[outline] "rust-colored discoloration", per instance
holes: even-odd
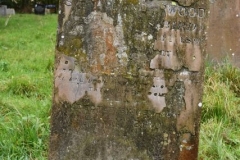
[[[113,20],[110,16],[109,18],[106,13],[97,12],[93,12],[88,16],[87,20],[88,18],[87,36],[89,40],[88,43],[90,44],[88,48],[87,49],[89,53],[89,59],[91,66],[91,72],[94,73],[104,73],[109,74],[114,72],[120,64],[120,63],[117,58],[117,49],[123,46],[121,46],[114,44],[115,42],[120,41],[124,41],[117,35],[120,34],[120,35],[124,33],[119,33],[119,32],[113,25]]]
[[[180,153],[181,153],[178,159],[179,160],[196,160],[199,159],[195,156],[198,154],[198,143],[199,145],[198,137],[199,139],[198,135],[196,135],[192,136],[191,134],[187,133],[186,133],[182,135],[181,140],[180,149]]]
[[[90,22],[89,23],[88,31],[89,35],[87,35],[89,39],[91,40],[87,43],[92,44],[88,49],[90,56],[91,70],[93,73],[104,72],[108,74],[110,74],[116,66],[117,65],[116,56],[116,49],[113,45],[113,36],[115,28],[114,28],[112,23],[112,19],[105,14],[103,14],[99,12],[93,12],[89,17]]]

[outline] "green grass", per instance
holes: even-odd
[[[49,119],[51,103],[53,74],[54,50],[56,36],[57,22],[56,15],[48,15],[44,16],[28,15],[16,15],[11,17],[6,27],[4,24],[6,19],[1,17],[0,18],[0,80],[0,148],[0,159],[7,159],[11,160],[20,159],[46,159],[47,155],[49,135]]]
[[[12,160],[19,159],[39,159],[37,160],[47,159],[47,155],[49,135],[49,120],[51,104],[54,54],[57,24],[57,15],[35,16],[37,15],[16,15],[10,18],[7,26],[4,25],[6,19],[0,17],[0,104],[0,159],[7,159]],[[206,160],[235,160],[240,159],[240,136],[239,132],[240,124],[240,69],[233,67],[227,61],[221,65],[212,65],[209,61],[206,65],[205,80],[205,87],[202,116],[199,152],[199,159]]]
[[[234,67],[227,61],[220,65],[215,65],[215,66],[208,62],[206,65],[205,76],[205,80],[203,104],[202,119],[200,135],[199,158],[205,160],[235,160],[240,159],[240,136],[239,132],[240,124],[240,99],[239,95],[240,81],[240,71],[238,68]]]

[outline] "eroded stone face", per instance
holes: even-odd
[[[164,78],[163,76],[156,76],[158,77],[154,77],[153,81],[153,85],[150,89],[148,97],[152,103],[154,108],[155,108],[156,112],[160,113],[163,109],[165,106],[166,108],[166,103],[164,94],[168,93],[167,92],[167,89]]]
[[[152,159],[156,160],[169,159],[186,159],[185,156],[197,160],[197,153],[200,110],[199,104],[201,103],[202,90],[203,61],[205,53],[205,34],[207,14],[207,1],[203,0],[164,1],[158,0],[149,1],[145,0],[119,0],[115,1],[109,0],[79,1],[75,0],[69,1],[64,0],[60,6],[58,36],[56,50],[54,99],[52,113],[50,151],[49,159],[112,159],[112,157],[119,159]]]
[[[55,93],[55,100],[58,104],[61,101],[67,101],[71,103],[72,104],[77,101],[84,97],[86,95],[88,95],[93,103],[97,105],[101,102],[102,98],[101,93],[100,91],[103,85],[102,77],[95,77],[89,73],[82,73],[78,67],[77,61],[75,58],[69,57],[65,55],[59,55],[59,59],[58,68],[56,69],[55,76],[55,88],[57,89],[57,93]]]

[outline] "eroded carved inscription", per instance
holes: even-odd
[[[167,92],[167,90],[166,83],[165,83],[163,71],[159,70],[156,70],[155,73],[155,75],[153,79],[153,85],[150,89],[148,97],[151,101],[156,112],[158,112],[158,113],[162,111],[164,107],[166,107],[165,95]]]
[[[76,59],[65,55],[59,55],[59,62],[57,70],[56,68],[55,79],[55,88],[56,86],[58,92],[55,95],[55,100],[56,102],[63,101],[67,101],[71,103],[71,104],[77,101],[83,97],[83,96],[88,95],[92,101],[96,105],[101,102],[102,99],[100,89],[102,88],[103,84],[102,77],[95,77],[89,73],[81,73],[77,63],[78,63]]]
[[[163,27],[159,29],[157,39],[154,44],[154,49],[160,52],[151,62],[152,66],[156,68],[156,66],[167,69],[178,70],[183,67],[187,67],[191,71],[200,71],[203,57],[201,52],[200,45],[204,40],[205,36],[203,32],[204,26],[201,22],[201,18],[204,18],[205,14],[205,10],[202,8],[184,8],[175,4],[169,4],[165,6],[166,18],[162,25]],[[180,57],[186,57],[184,58]]]
[[[56,51],[54,93],[52,116],[50,151],[49,160],[74,159],[133,159],[160,160],[177,159],[181,160],[192,159],[197,159],[200,110],[199,104],[201,103],[202,93],[203,60],[205,55],[206,21],[208,8],[206,0],[179,0],[173,1],[151,0],[63,0],[59,8],[59,24]]]

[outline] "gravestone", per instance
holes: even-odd
[[[209,17],[209,28],[207,29],[208,33],[208,37],[207,42],[208,43],[207,50],[208,55],[209,53],[209,58],[214,61],[221,62],[226,59],[227,56],[228,58],[232,64],[238,67],[240,67],[240,16],[240,0],[230,0],[226,1],[218,0],[211,0],[210,7],[210,11],[211,13]]]
[[[37,3],[39,4],[36,4],[34,8],[34,12],[35,14],[44,15],[45,13],[45,5],[41,4]]]
[[[124,159],[165,160],[193,160],[197,159],[200,118],[202,103],[203,80],[204,68],[203,62],[206,51],[206,25],[208,14],[208,0],[180,0],[176,1],[146,0],[79,0],[65,0],[60,2],[59,11],[59,23],[56,49],[53,105],[51,115],[51,130],[49,159],[54,160],[120,160]]]
[[[56,13],[56,9],[57,11],[56,6],[57,5],[49,4],[45,6],[47,10],[48,8],[49,12],[50,13]]]
[[[7,6],[5,5],[0,5],[0,16],[6,16],[7,14]]]
[[[15,9],[11,8],[9,8],[6,10],[6,14],[9,15],[15,15]]]

